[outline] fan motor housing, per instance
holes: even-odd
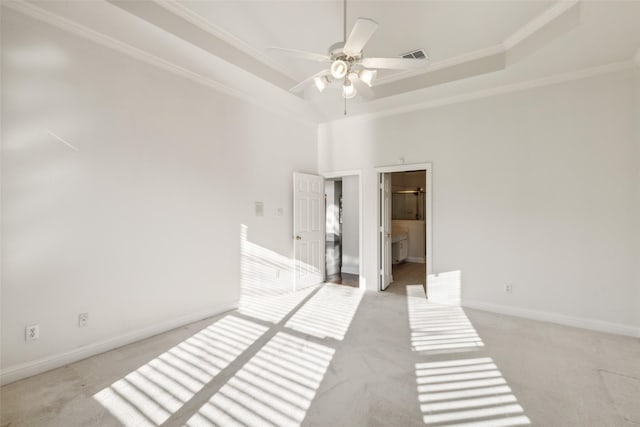
[[[349,55],[345,54],[344,49],[344,42],[337,42],[329,47],[329,54],[332,60],[343,60],[347,62],[352,63],[361,59],[362,55],[361,53],[356,56]]]

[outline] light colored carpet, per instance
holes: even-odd
[[[422,290],[423,265],[405,264],[394,270],[395,283],[384,293],[366,293],[344,286],[326,285],[294,293],[273,295],[264,306],[256,295],[243,309],[208,319],[71,365],[2,387],[0,426],[188,426],[206,425],[413,426],[507,425],[637,427],[640,396],[640,344],[639,340],[472,310],[427,301]]]

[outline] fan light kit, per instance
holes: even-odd
[[[331,74],[335,79],[341,79],[345,77],[348,71],[348,67],[346,62],[342,60],[335,60],[332,64],[330,68]]]
[[[356,96],[357,92],[357,91],[350,79],[345,79],[343,86],[342,96],[346,99],[350,99]]]
[[[363,69],[359,74],[359,79],[370,87],[371,87],[374,80],[377,74],[377,70]]]
[[[314,82],[319,92],[322,93],[330,83],[330,82],[327,76],[320,76],[314,78]]]
[[[345,100],[345,116],[346,114],[346,100],[353,98],[358,94],[365,98],[372,98],[374,94],[371,88],[376,77],[378,69],[404,70],[421,68],[428,64],[427,58],[372,58],[363,56],[363,48],[378,28],[378,24],[370,18],[358,18],[349,36],[346,36],[346,0],[343,1],[344,13],[343,42],[336,43],[329,48],[328,54],[319,54],[284,48],[269,48],[298,58],[331,63],[330,67],[311,76],[289,90],[294,93],[301,92],[313,82],[321,94],[327,87],[335,86],[335,82],[342,90],[342,96]]]

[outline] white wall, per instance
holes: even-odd
[[[342,236],[342,273],[359,274],[360,257],[359,250],[359,176],[344,176],[342,180],[343,213]]]
[[[376,226],[376,166],[399,164],[402,157],[406,163],[433,162],[433,249],[434,272],[462,271],[463,300],[517,309],[524,309],[590,320],[589,326],[631,333],[636,311],[634,301],[636,265],[635,243],[638,212],[636,185],[638,158],[634,157],[633,70],[626,71],[452,105],[384,117],[356,117],[322,125],[319,130],[319,167],[322,172],[362,169],[364,189],[364,259],[376,260],[377,251]],[[366,264],[367,287],[371,290],[377,289],[376,263]],[[505,282],[514,283],[513,295],[503,292]]]
[[[290,120],[144,64],[11,11],[2,10],[2,361],[3,375],[17,367],[86,346],[141,331],[149,331],[161,323],[208,314],[233,306],[239,298],[239,270],[240,224],[247,224],[249,241],[291,258],[292,171],[317,172],[316,127]],[[41,326],[41,339],[25,343],[24,326],[35,323]],[[89,328],[77,328],[77,315],[82,312],[89,312]],[[264,201],[265,217],[254,217],[254,201]],[[60,141],[58,137],[77,147],[76,151]],[[283,217],[275,214],[280,206],[284,209]],[[277,168],[267,159],[278,159]]]

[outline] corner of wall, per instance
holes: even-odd
[[[635,103],[634,107],[635,127],[636,170],[636,200],[635,207],[636,229],[636,274],[635,278],[636,286],[636,323],[640,330],[640,47],[635,56],[635,64],[636,62],[635,72],[634,99]]]

